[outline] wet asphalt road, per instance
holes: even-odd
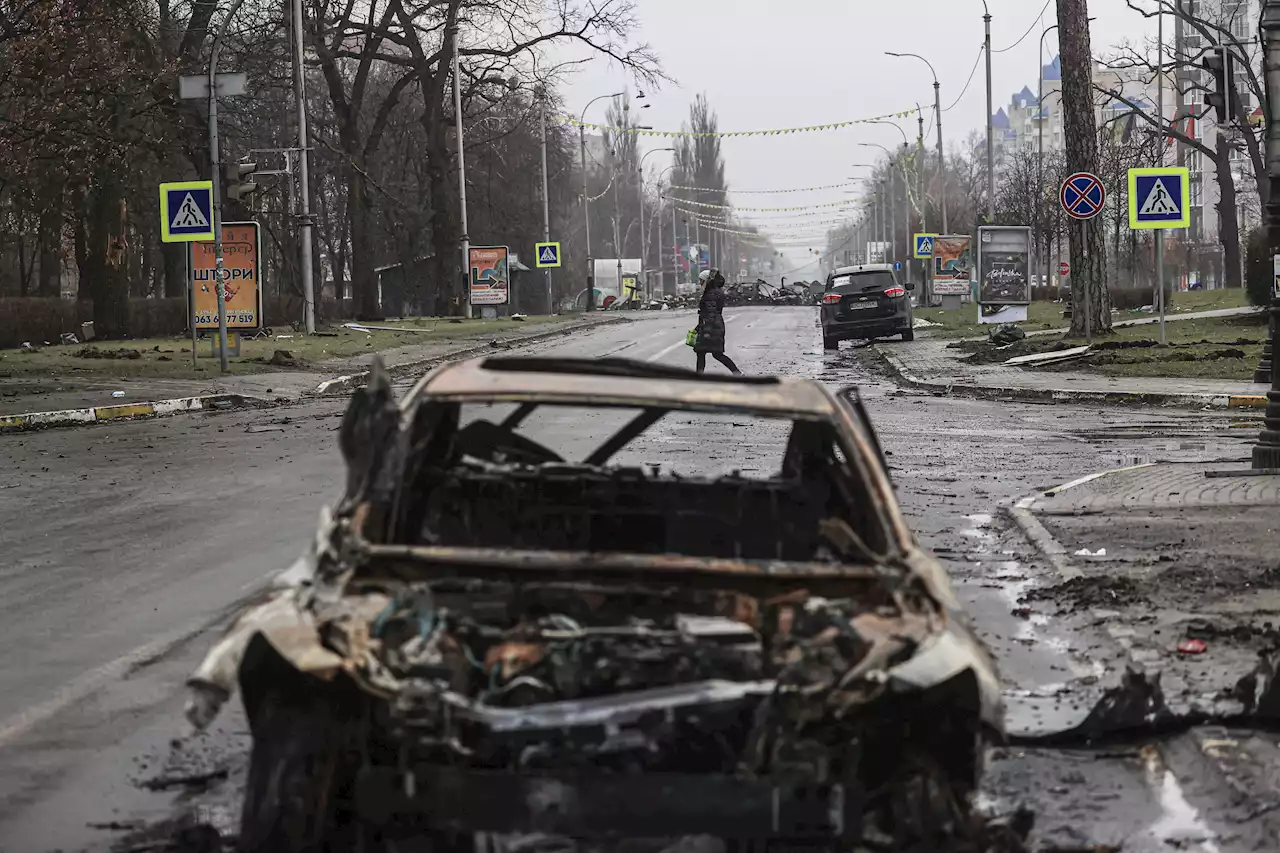
[[[234,828],[234,779],[243,762],[243,720],[232,710],[211,735],[173,746],[181,732],[182,683],[231,609],[299,553],[313,529],[321,503],[336,497],[342,475],[335,434],[344,403],[325,400],[263,411],[200,414],[150,421],[0,437],[5,469],[0,475],[0,599],[6,603],[0,639],[10,653],[0,658],[0,852],[103,849],[129,830],[193,807],[214,824]],[[889,458],[901,502],[924,543],[945,561],[980,631],[998,656],[1010,699],[1012,728],[1057,728],[1085,711],[1119,664],[1119,650],[1081,616],[1013,613],[1026,590],[1057,581],[1000,511],[1018,498],[1089,473],[1149,459],[1218,459],[1243,457],[1252,430],[1233,430],[1222,414],[977,401],[899,391],[847,344],[837,354],[822,351],[811,308],[727,310],[729,352],[747,373],[774,373],[860,386]],[[1124,842],[1124,850],[1162,850],[1175,838],[1184,850],[1252,850],[1253,828],[1225,825],[1227,811],[1193,759],[1167,775],[1163,757],[1136,745],[1104,754],[1008,750],[998,753],[986,803],[998,810],[1032,797],[1043,836],[1065,842]],[[682,340],[690,319],[683,315],[613,326],[516,350],[522,353],[591,357],[618,356],[676,365],[693,361]],[[666,457],[684,453],[732,467],[750,466],[761,448],[729,427],[698,435],[679,428],[638,452]],[[212,772],[211,789],[194,782]],[[1217,836],[1216,847],[1194,839]]]

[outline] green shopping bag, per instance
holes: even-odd
[[[685,345],[691,347],[696,346],[698,334],[696,327],[695,329],[690,329],[686,334],[685,341]]]

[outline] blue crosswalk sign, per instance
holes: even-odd
[[[917,259],[928,259],[932,257],[933,253],[933,244],[936,234],[923,233],[914,235],[914,257]]]
[[[161,236],[163,242],[200,242],[213,240],[214,235],[213,222],[212,181],[167,182],[160,185],[160,202]]]
[[[1190,227],[1189,183],[1189,169],[1172,167],[1130,169],[1128,175],[1129,201],[1129,217],[1131,229],[1178,229]]]
[[[558,242],[542,242],[535,244],[535,260],[537,268],[555,268],[561,266],[561,244]]]

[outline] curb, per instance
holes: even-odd
[[[1113,474],[1153,467],[1157,463],[1144,463],[1094,473],[1046,490],[1038,491],[1024,497],[1008,508],[1007,512],[1026,537],[1047,560],[1064,581],[1082,577],[1083,573],[1070,559],[1066,549],[1035,516],[1031,508],[1042,497],[1052,496]]]
[[[387,366],[387,371],[392,377],[421,369],[464,359],[492,351],[491,342],[463,349],[452,351],[428,358]],[[499,341],[505,345],[516,346],[571,334],[585,329],[603,327],[622,323],[633,322],[632,318],[621,316],[605,320],[576,324]],[[319,383],[311,393],[318,396],[326,396],[351,391],[366,384],[370,371],[366,370],[354,374],[335,377]]]
[[[1141,405],[1185,406],[1219,408],[1265,408],[1268,399],[1263,395],[1177,394],[1119,391],[1087,391],[1067,389],[1038,389],[959,384],[923,379],[910,373],[897,358],[873,344],[872,348],[893,378],[901,384],[915,389],[980,399],[1010,399],[1040,402],[1073,402],[1132,406]]]
[[[33,412],[7,416],[0,415],[0,434],[38,429],[83,425],[102,421],[157,417],[193,411],[267,406],[278,404],[266,399],[240,394],[216,394],[146,402],[42,412]],[[513,346],[571,334],[584,329],[633,322],[632,318],[620,316],[604,320],[573,325],[508,339],[500,343]],[[494,349],[488,342],[461,350],[452,351],[427,359],[399,364],[387,369],[392,376],[429,366],[464,359]],[[324,380],[309,394],[323,396],[348,391],[365,384],[370,371]],[[300,399],[290,399],[291,404]]]
[[[0,416],[0,433],[86,424],[102,421],[156,417],[201,410],[226,409],[265,405],[266,400],[239,394],[218,394],[147,402],[45,412],[35,412],[9,416]]]

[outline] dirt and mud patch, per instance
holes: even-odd
[[[1077,577],[1052,586],[1031,590],[1020,597],[1019,602],[1025,604],[1048,601],[1058,604],[1064,612],[1073,612],[1097,608],[1112,609],[1150,605],[1151,601],[1139,583],[1128,577]]]

